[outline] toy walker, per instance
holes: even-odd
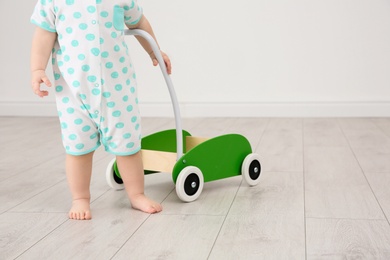
[[[182,130],[180,113],[177,99],[170,76],[167,73],[165,64],[158,47],[152,36],[146,32],[141,30],[136,29],[124,31],[126,35],[140,36],[147,40],[155,54],[169,90],[175,117],[176,129],[167,130],[155,133],[145,137],[141,141],[142,150],[141,150],[145,174],[149,174],[159,172],[165,172],[172,173],[172,177],[176,187],[176,192],[178,196],[183,202],[190,202],[196,200],[200,195],[203,189],[204,183],[225,178],[242,175],[245,181],[251,186],[258,185],[261,171],[261,167],[259,155],[252,152],[251,146],[249,142],[244,136],[237,134],[229,134],[215,137],[210,139],[191,136],[189,132]],[[107,167],[106,176],[108,184],[113,188],[119,190],[124,188],[122,180],[115,159],[113,159]]]

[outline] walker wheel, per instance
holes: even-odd
[[[186,167],[180,172],[176,181],[176,192],[178,196],[182,201],[187,202],[191,202],[197,199],[200,195],[203,189],[204,183],[204,178],[202,173],[200,169],[196,167],[192,166]]]
[[[124,189],[123,181],[122,180],[117,174],[115,168],[116,163],[116,159],[115,158],[111,160],[107,167],[106,174],[106,178],[108,185],[112,188],[116,190],[120,190]]]
[[[244,161],[242,165],[241,172],[245,181],[251,186],[254,186],[258,184],[260,180],[261,168],[260,160],[260,156],[259,155],[255,153],[251,153],[245,157]]]

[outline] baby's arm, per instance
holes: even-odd
[[[149,22],[146,17],[143,14],[142,16],[138,23],[134,25],[130,25],[126,24],[129,29],[140,29],[145,31],[151,35],[153,37],[157,44],[158,44],[152,28]],[[152,49],[146,40],[141,37],[137,36],[136,37],[137,39],[145,50],[150,56],[153,62],[153,65],[156,66],[158,65],[158,62],[152,50]],[[165,53],[161,51],[162,56],[166,65],[168,74],[171,74],[171,63],[169,58]]]
[[[36,27],[32,42],[31,55],[31,82],[33,91],[37,96],[43,97],[48,95],[48,91],[44,91],[40,89],[40,84],[44,82],[46,86],[51,87],[51,83],[47,76],[45,72],[46,67],[57,36],[57,34],[52,32],[47,31],[39,27]]]

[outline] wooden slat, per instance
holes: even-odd
[[[201,143],[205,142],[205,141],[209,140],[209,138],[199,137],[191,136],[187,136],[186,139],[186,151],[188,151],[190,150]]]
[[[176,162],[176,160],[177,154],[175,153],[150,150],[142,150],[141,149],[144,168],[146,170],[171,173]]]

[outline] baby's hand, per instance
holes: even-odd
[[[48,96],[48,91],[42,90],[40,88],[41,83],[44,83],[47,87],[51,87],[52,85],[49,79],[46,75],[44,70],[36,70],[31,73],[32,81],[31,80],[32,86],[32,88],[34,93],[42,98],[45,96]]]
[[[162,56],[164,61],[167,68],[167,73],[170,74],[171,74],[172,66],[171,68],[171,63],[169,57],[162,51],[161,50],[161,54]],[[155,55],[154,52],[151,52],[150,55],[151,58],[154,66],[157,66],[158,64],[158,60],[157,60]]]

